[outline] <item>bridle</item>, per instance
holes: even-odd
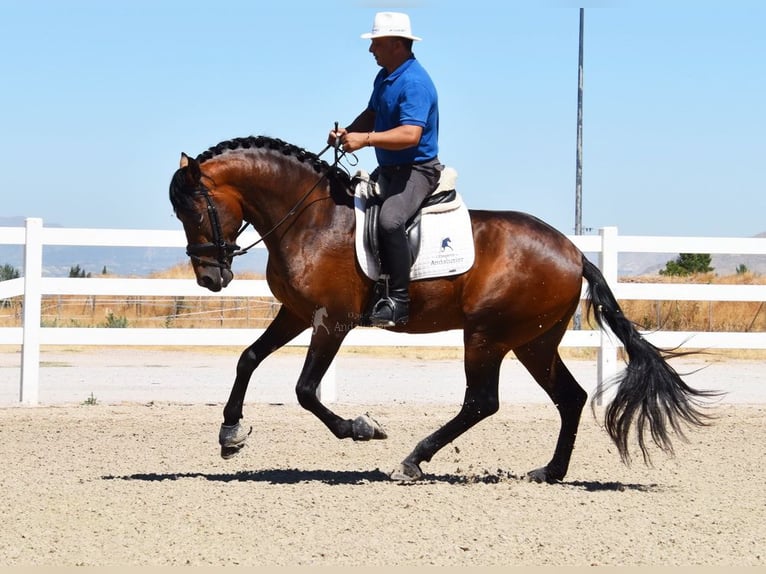
[[[214,266],[224,270],[231,271],[231,265],[234,257],[246,254],[251,249],[263,241],[294,215],[297,210],[333,169],[338,168],[340,160],[348,155],[341,147],[338,138],[333,147],[329,144],[316,156],[320,157],[331,147],[335,148],[335,154],[334,161],[327,171],[325,171],[311,187],[284,216],[256,241],[242,249],[235,243],[228,242],[224,238],[217,209],[211,197],[209,189],[200,181],[195,191],[205,198],[207,206],[208,218],[210,222],[212,241],[205,243],[187,244],[186,253],[192,260],[203,266]],[[234,239],[235,240],[246,230],[250,223],[246,221],[236,233]],[[215,260],[211,259],[208,254],[214,250]],[[357,156],[351,154],[355,161]],[[337,132],[337,121],[335,126]],[[352,165],[356,164],[348,162]]]
[[[212,241],[207,243],[187,244],[186,253],[192,260],[202,265],[217,267],[230,270],[233,257],[240,249],[236,243],[227,242],[224,238],[217,209],[211,198],[209,190],[205,185],[200,182],[196,190],[205,198],[207,205],[207,211],[211,229]],[[235,240],[244,230],[248,224],[244,224],[235,236]],[[214,251],[216,259],[212,260],[207,256],[210,251]]]

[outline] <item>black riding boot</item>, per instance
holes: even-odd
[[[388,296],[384,295],[374,306],[370,319],[372,325],[379,327],[391,327],[397,324],[403,324],[408,321],[409,309],[409,287],[411,260],[410,252],[406,234],[402,228],[401,233],[393,233],[385,237],[381,237],[381,252],[384,270],[388,272]]]

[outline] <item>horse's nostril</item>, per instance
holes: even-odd
[[[198,277],[198,284],[203,287],[211,291],[216,292],[221,290],[221,284],[212,277],[208,275],[203,275],[205,276]]]

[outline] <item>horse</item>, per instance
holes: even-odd
[[[454,439],[499,410],[499,373],[503,359],[511,350],[549,397],[560,414],[559,432],[550,462],[525,474],[528,480],[549,483],[562,482],[568,471],[580,420],[588,395],[563,363],[558,347],[581,300],[583,280],[587,281],[586,317],[594,317],[599,330],[610,329],[624,345],[627,366],[606,388],[617,389],[604,412],[604,428],[617,447],[622,462],[630,464],[629,437],[633,428],[645,463],[651,464],[647,432],[658,449],[673,456],[673,438],[684,438],[684,427],[707,426],[713,417],[704,408],[712,392],[689,387],[668,361],[686,352],[658,348],[647,341],[625,315],[599,269],[561,232],[534,216],[518,211],[469,210],[475,249],[474,266],[460,275],[414,281],[410,284],[410,321],[389,329],[396,332],[423,333],[462,329],[466,388],[458,414],[422,440],[389,476],[394,481],[416,481],[424,476],[421,465]],[[269,251],[265,280],[282,307],[262,335],[241,353],[219,433],[222,458],[234,457],[253,431],[242,424],[244,400],[251,376],[262,361],[305,330],[314,327],[295,389],[299,404],[318,418],[338,438],[359,441],[387,438],[384,428],[368,414],[346,420],[328,409],[316,394],[319,385],[349,330],[362,324],[375,284],[363,273],[355,256],[353,179],[337,160],[331,164],[315,153],[273,137],[253,136],[223,141],[193,158],[184,153],[169,185],[170,201],[188,239],[187,251],[198,285],[217,293],[233,280],[232,260],[245,252],[235,242],[246,225],[252,225]]]

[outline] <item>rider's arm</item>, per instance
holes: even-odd
[[[381,132],[374,132],[375,112],[367,107],[353,122],[344,129],[340,129],[338,134],[342,139],[343,146],[346,151],[352,152],[365,147],[378,147],[389,150],[399,150],[409,148],[418,144],[422,135],[422,127],[414,125],[403,125]],[[331,132],[330,140],[334,139],[335,133]]]
[[[346,128],[346,132],[369,132],[373,131],[375,122],[375,113],[371,108],[367,108],[356,117]]]
[[[420,141],[423,129],[422,127],[413,125],[402,125],[383,132],[372,132],[368,134],[364,134],[366,138],[365,144],[374,147],[379,147],[388,150],[400,150],[409,148],[417,145]]]

